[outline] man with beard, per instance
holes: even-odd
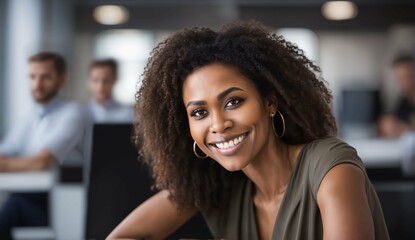
[[[77,104],[64,99],[60,91],[63,87],[66,80],[66,62],[59,54],[48,52],[41,52],[29,58],[29,74],[31,93],[35,103],[33,111],[10,129],[7,135],[0,143],[0,172],[15,172],[40,171],[49,169],[57,162],[61,163],[68,153],[75,150],[80,143],[84,133],[85,122],[81,107]],[[11,229],[16,226],[48,226],[47,201],[47,193],[12,193],[0,211],[0,239],[11,239]]]
[[[397,138],[411,131],[415,131],[415,59],[412,54],[408,54],[397,57],[392,63],[394,80],[400,92],[399,98],[392,111],[382,116],[379,121],[379,136],[387,138]]]

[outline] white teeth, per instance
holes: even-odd
[[[217,147],[221,149],[225,149],[236,146],[238,144],[244,140],[245,136],[240,136],[240,137],[233,139],[227,142],[219,143],[216,144],[216,148]]]

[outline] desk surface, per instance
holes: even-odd
[[[54,173],[51,169],[50,171],[39,172],[11,173],[0,173],[0,191],[7,192],[16,192],[20,191],[27,192],[31,192],[48,191],[52,188],[54,180]]]
[[[360,139],[358,140],[346,140],[347,143],[356,149],[358,154],[364,163],[368,167],[385,168],[396,167],[400,167],[402,147],[400,140],[373,139]]]

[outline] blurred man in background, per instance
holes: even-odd
[[[14,124],[6,136],[0,143],[0,172],[17,172],[40,171],[49,169],[57,162],[61,163],[67,154],[78,146],[82,141],[85,125],[85,118],[82,113],[82,108],[77,104],[64,99],[60,91],[63,87],[66,80],[66,62],[59,54],[48,52],[41,52],[29,58],[29,74],[31,93],[35,103],[34,109],[19,123]],[[16,226],[48,226],[48,212],[47,193],[12,193],[0,211],[0,239],[10,239],[11,229]]]
[[[404,55],[396,58],[392,63],[394,80],[401,94],[399,97],[398,101],[391,113],[386,114],[380,118],[379,125],[379,136],[387,138],[398,138],[407,132],[415,129],[415,60],[413,55]]]
[[[92,95],[92,98],[88,106],[90,114],[91,114],[92,122],[97,123],[131,123],[133,120],[133,111],[132,107],[123,105],[114,101],[112,93],[117,79],[117,64],[115,60],[111,59],[105,59],[103,60],[96,60],[91,63],[89,69],[89,89]]]

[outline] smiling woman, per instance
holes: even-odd
[[[270,114],[266,113],[268,108],[274,108],[268,111],[276,112],[276,106],[269,102],[269,106],[264,106],[264,102],[253,82],[242,76],[235,67],[217,63],[213,63],[203,67],[190,74],[183,83],[183,101],[186,105],[188,114],[190,131],[193,138],[200,149],[217,162],[228,171],[234,171],[243,169],[253,160],[257,159],[257,156],[264,144],[264,140],[275,138],[272,130],[270,130],[271,122]]]
[[[143,158],[152,168],[156,187],[162,191],[134,210],[111,234],[108,238],[164,238],[185,222],[198,211],[202,211],[214,237],[229,239],[324,239],[389,239],[380,205],[375,192],[367,177],[363,164],[354,149],[336,137],[336,124],[330,108],[331,95],[324,82],[319,76],[319,68],[304,56],[301,50],[256,22],[236,22],[216,31],[205,28],[186,29],[175,34],[160,44],[153,52],[145,72],[142,86],[137,94],[137,114],[136,137]]]

